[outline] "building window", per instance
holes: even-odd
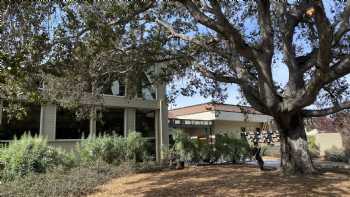
[[[108,108],[98,112],[99,116],[99,117],[96,124],[96,134],[97,136],[104,135],[118,135],[123,136],[124,134],[124,110],[122,109],[112,108]]]
[[[150,78],[148,77],[146,73],[143,73],[141,76],[141,77],[137,84],[137,96],[146,100],[154,100],[156,97],[156,92],[154,86],[151,82]]]
[[[5,109],[9,109],[9,103],[4,100],[3,106],[0,110],[2,110],[2,118],[0,122],[0,140],[11,140],[15,138],[20,138],[25,132],[33,136],[39,135],[40,125],[40,120],[41,106],[39,105],[14,103],[10,104],[10,108],[17,106],[24,109],[24,113],[23,116],[17,118],[10,115],[10,113]],[[13,112],[11,113],[17,113]]]
[[[150,138],[154,138],[155,136],[155,112],[152,110],[137,110],[136,113],[136,131],[142,133],[143,137]]]
[[[117,79],[113,80],[108,80],[108,82],[103,85],[102,89],[102,93],[108,95],[121,96],[125,96],[126,87],[125,80],[123,79]]]
[[[153,110],[136,110],[136,131],[142,133],[142,136],[146,138],[148,143],[147,152],[155,158],[156,153],[156,149],[155,130],[155,111]]]
[[[76,116],[74,111],[62,108],[63,107],[59,107],[57,108],[56,119],[56,139],[78,139],[87,138],[89,135],[89,120],[86,119],[82,120],[78,120]]]

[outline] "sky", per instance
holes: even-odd
[[[176,98],[174,103],[170,103],[169,105],[169,109],[172,109],[187,106],[204,103],[209,102],[213,99],[211,98],[205,98],[198,94],[191,97],[183,96],[181,95]],[[287,83],[288,79],[288,72],[287,68],[283,65],[273,66],[273,75],[274,79],[280,83],[285,84]],[[232,84],[228,85],[227,93],[228,97],[225,101],[224,103],[229,104],[239,104],[239,99],[240,95],[238,90],[238,86],[233,84],[231,85]]]

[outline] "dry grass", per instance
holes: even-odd
[[[182,197],[193,196],[350,196],[350,174],[325,173],[321,175],[310,177],[286,177],[280,176],[278,171],[270,171],[260,172],[256,167],[244,165],[228,165],[226,166],[212,166],[190,167],[180,171],[166,171],[162,172],[137,174],[113,180],[97,188],[97,192],[91,195],[91,197],[128,196],[147,196],[151,197],[158,196],[178,196]]]

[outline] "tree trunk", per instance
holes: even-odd
[[[280,115],[274,119],[276,119],[280,134],[281,154],[281,169],[284,174],[289,175],[293,175],[300,174],[298,175],[308,174],[312,174],[316,172],[310,155],[308,149],[307,137],[305,131],[303,118],[300,114],[302,113],[295,113],[292,115],[288,114]]]

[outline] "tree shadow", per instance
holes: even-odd
[[[133,184],[143,182],[148,182],[140,188],[132,187],[124,192],[131,195],[140,195],[152,197],[157,196],[237,196],[280,196],[284,195],[297,196],[341,196],[350,195],[350,176],[341,174],[327,172],[319,175],[304,177],[288,177],[282,176],[276,171],[259,171],[255,166],[239,165],[232,165],[228,166],[209,166],[193,167],[178,171],[172,171],[160,173],[155,173],[151,175],[133,182],[129,182],[126,184]]]

